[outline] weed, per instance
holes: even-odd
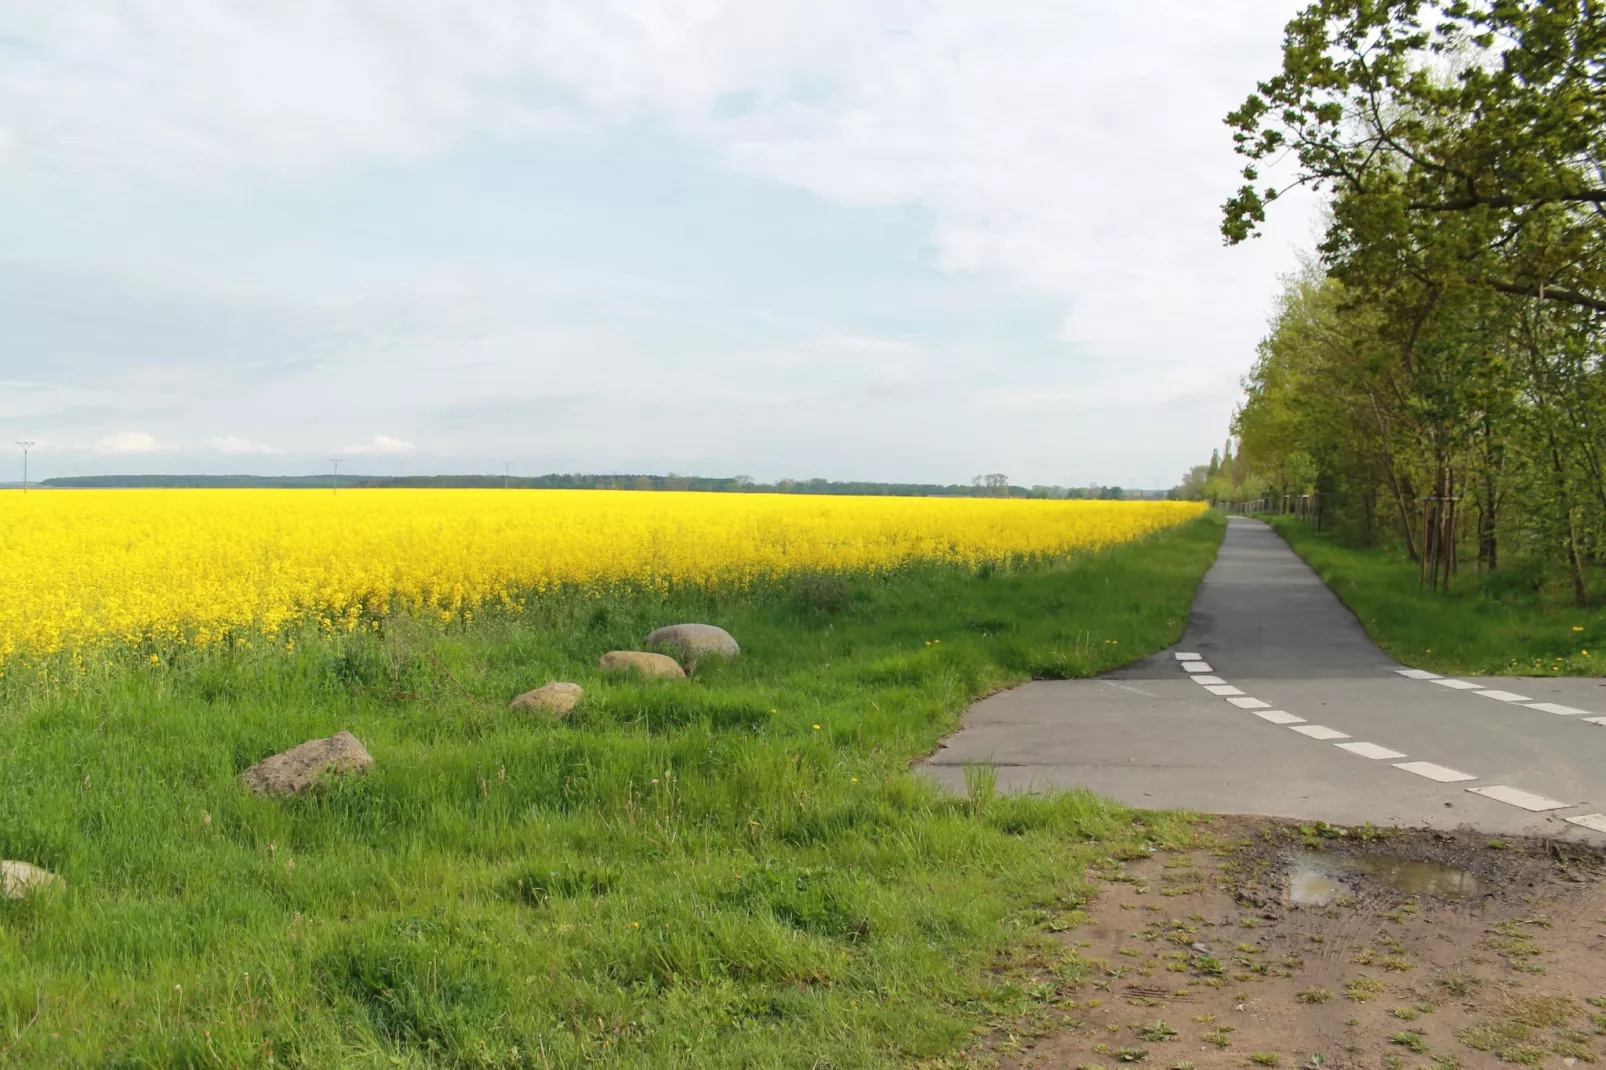
[[[1394,1044],[1402,1046],[1417,1054],[1423,1054],[1427,1049],[1427,1044],[1423,1035],[1414,1031],[1401,1031],[1390,1035],[1389,1041]]]
[[[1320,1004],[1328,1002],[1332,997],[1333,993],[1328,989],[1320,987],[1311,987],[1297,993],[1297,998],[1301,1003],[1310,1004]]]
[[[1469,997],[1477,992],[1484,982],[1482,978],[1461,973],[1457,971],[1451,971],[1441,978],[1439,982],[1450,994],[1459,998]]]
[[[963,777],[966,790],[966,795],[973,813],[980,814],[985,811],[997,795],[997,768],[991,761],[983,763],[966,763],[963,768]]]
[[[1203,1034],[1202,1038],[1206,1043],[1211,1044],[1223,1049],[1227,1048],[1230,1044],[1230,1033],[1234,1031],[1232,1027],[1223,1025],[1218,1025]]]
[[[1281,1057],[1276,1053],[1261,1051],[1252,1053],[1249,1057],[1249,1061],[1254,1064],[1260,1066],[1275,1068],[1281,1065]]]
[[[1162,1042],[1171,1040],[1178,1035],[1177,1031],[1169,1027],[1164,1020],[1158,1019],[1154,1022],[1136,1028],[1137,1036],[1143,1040],[1153,1042]]]
[[[1384,983],[1374,978],[1366,977],[1359,977],[1348,982],[1345,987],[1345,992],[1348,999],[1355,1002],[1362,1003],[1367,1002],[1386,991]]]

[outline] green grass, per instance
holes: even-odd
[[[1606,675],[1606,616],[1598,608],[1581,610],[1558,598],[1510,590],[1497,575],[1481,579],[1468,571],[1461,574],[1450,591],[1423,591],[1418,584],[1418,567],[1398,551],[1387,548],[1358,549],[1347,546],[1290,518],[1272,517],[1267,520],[1318,573],[1355,614],[1373,639],[1402,664],[1447,673],[1478,675]]]
[[[741,593],[542,600],[524,615],[442,631],[394,620],[379,634],[304,640],[293,649],[193,655],[150,669],[104,663],[0,678],[0,857],[38,862],[67,878],[67,893],[0,903],[0,1064],[11,1066],[575,1067],[593,1062],[647,1066],[890,1066],[951,1055],[998,1015],[1020,1013],[1035,995],[1010,979],[1009,963],[1067,953],[1044,932],[1074,921],[1087,896],[1086,865],[1188,837],[1182,816],[1139,814],[1080,791],[1042,799],[994,795],[988,769],[971,771],[971,798],[943,797],[909,770],[976,696],[1033,676],[1089,676],[1175,641],[1223,529],[1215,517],[1136,544],[1055,565],[965,573],[932,568],[842,584],[822,577]],[[723,624],[744,644],[739,662],[703,666],[689,683],[598,679],[593,666],[602,651],[637,646],[651,626],[693,618]],[[261,757],[347,728],[375,755],[375,770],[307,798],[276,802],[243,795],[235,777]],[[561,724],[506,709],[510,697],[552,678],[586,686],[584,703]]]

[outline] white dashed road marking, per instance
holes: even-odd
[[[1606,814],[1596,813],[1582,816],[1565,818],[1569,823],[1598,832],[1606,834]]]
[[[1548,702],[1527,703],[1527,708],[1563,716],[1577,716],[1586,715],[1588,711]]]
[[[1347,734],[1322,725],[1301,725],[1292,727],[1292,731],[1300,733],[1314,739],[1322,740],[1347,739],[1351,737]]]
[[[1504,702],[1527,703],[1532,701],[1531,697],[1517,694],[1512,692],[1494,689],[1476,691],[1479,696]]]
[[[1182,668],[1211,694],[1227,698],[1231,704],[1273,724],[1281,725],[1310,738],[1323,741],[1349,740],[1351,735],[1323,725],[1305,723],[1305,718],[1271,707],[1270,703],[1245,695],[1241,689],[1225,683],[1197,653],[1176,653]],[[1589,712],[1548,702],[1533,702],[1530,697],[1499,689],[1491,689],[1467,680],[1445,678],[1421,669],[1396,669],[1397,674],[1410,679],[1429,681],[1454,690],[1472,691],[1492,700],[1521,704],[1538,711],[1567,716],[1582,715]],[[1560,810],[1574,805],[1503,785],[1468,788],[1467,792],[1533,812]],[[1425,761],[1397,762],[1394,767],[1443,784],[1476,780],[1477,776]],[[1371,742],[1335,743],[1338,748],[1365,758],[1377,760],[1404,758],[1406,754]],[[1570,823],[1606,834],[1606,813],[1566,818]],[[1606,717],[1585,717],[1588,722],[1606,726]]]
[[[1253,711],[1254,715],[1275,724],[1282,725],[1304,722],[1304,718],[1279,710],[1257,710]]]
[[[1382,759],[1393,759],[1406,757],[1405,753],[1395,751],[1370,742],[1335,743],[1337,747],[1366,758],[1377,760]]]
[[[1541,812],[1566,808],[1574,804],[1557,801],[1507,786],[1497,785],[1465,789],[1469,792],[1535,812]]]
[[[1425,761],[1417,761],[1394,764],[1396,768],[1443,783],[1472,780],[1477,779],[1474,775],[1464,773]]]

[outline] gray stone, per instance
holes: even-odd
[[[611,651],[602,656],[599,662],[599,668],[606,672],[633,672],[641,675],[684,680],[686,674],[677,661],[663,654],[633,651]]]
[[[694,666],[700,658],[715,656],[732,659],[740,654],[740,648],[735,639],[723,629],[716,626],[696,623],[683,623],[659,628],[648,635],[645,645],[650,649],[663,651],[674,656],[683,663]]]
[[[583,696],[583,687],[571,682],[550,682],[542,686],[517,696],[510,704],[510,709],[526,709],[544,711],[561,717],[573,710]]]
[[[39,891],[59,891],[66,887],[62,878],[46,870],[26,862],[5,860],[0,862],[0,896],[13,900],[19,900]]]
[[[329,738],[309,741],[257,763],[243,773],[241,779],[246,788],[256,794],[269,795],[303,794],[326,776],[365,772],[374,762],[362,744],[351,733],[343,731]]]

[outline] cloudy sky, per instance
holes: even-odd
[[[1261,242],[1226,250],[1217,235],[1218,207],[1237,180],[1223,115],[1278,64],[1281,31],[1295,0],[415,0],[8,0],[0,9],[0,436],[38,441],[31,472],[326,472],[334,455],[348,472],[643,472],[947,481],[1004,471],[1017,483],[1168,485],[1221,440],[1277,283],[1312,236],[1308,205],[1288,205]]]

